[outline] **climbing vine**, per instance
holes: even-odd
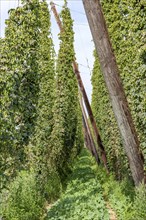
[[[82,123],[82,116],[79,102],[77,81],[72,66],[72,62],[75,58],[74,43],[73,21],[66,0],[60,15],[64,30],[59,34],[60,46],[58,56],[55,63],[54,47],[51,32],[51,19],[46,0],[22,0],[19,8],[9,10],[9,18],[6,22],[5,37],[0,40],[0,147],[1,151],[0,158],[0,218],[29,220],[44,218],[46,202],[52,203],[61,195],[64,182],[69,173],[72,162],[80,152],[83,146]],[[143,0],[139,1],[133,0],[129,2],[124,0],[120,1],[115,0],[111,1],[106,0],[102,2],[111,38],[117,59],[126,93],[139,136],[142,151],[146,153],[146,143],[145,139],[146,133],[146,100],[145,96],[146,90],[146,55],[145,40],[146,32],[145,19],[146,9]],[[54,206],[55,216],[62,215],[68,218],[89,217],[109,218],[104,199],[102,193],[108,199],[120,218],[131,216],[145,217],[144,206],[144,195],[146,189],[142,186],[136,193],[134,203],[122,193],[128,194],[130,190],[129,183],[124,180],[122,187],[114,181],[112,175],[107,177],[101,167],[97,167],[93,159],[93,169],[85,169],[92,165],[88,160],[87,152],[83,151],[74,169],[74,174],[71,178],[71,182],[67,190],[68,194],[63,198],[63,206],[58,203]],[[115,120],[96,53],[94,53],[95,60],[92,78],[93,91],[92,96],[92,107],[107,154],[109,170],[115,174],[118,180],[130,175],[128,171],[128,163],[124,153],[118,127]],[[82,191],[76,193],[80,195],[84,190],[82,201],[72,197],[72,189]],[[72,206],[67,204],[69,193],[71,198],[69,203],[76,202],[76,211],[81,213],[72,212]],[[54,212],[49,211],[48,217],[54,218]],[[90,200],[84,210],[84,199]],[[99,211],[94,209],[99,204]],[[93,171],[98,172],[97,178]],[[121,202],[117,206],[117,203],[121,198]],[[89,203],[94,199],[95,207],[93,207],[93,201]],[[96,198],[95,194],[101,194]],[[79,209],[78,203],[82,203]]]
[[[37,116],[36,113],[36,108],[38,100],[39,82],[39,72],[38,59],[39,55],[38,53],[39,31],[39,19],[38,21],[39,6],[38,1],[35,0],[32,2],[23,1],[23,7],[18,7],[18,8],[9,10],[9,18],[6,22],[5,37],[1,55],[2,56],[1,65],[1,73],[3,82],[1,102],[2,102],[2,112],[1,112],[3,121],[2,126],[3,127],[1,140],[4,147],[5,157],[3,154],[3,160],[8,164],[2,171],[4,176],[5,172],[9,177],[14,177],[19,170],[24,169],[27,160],[27,156],[25,152],[25,146],[28,145],[30,139],[33,135]]]
[[[142,1],[136,2],[138,1],[133,0],[129,2],[125,1],[115,1],[102,1],[103,8],[107,23],[110,36],[116,56],[121,75],[128,100],[139,137],[141,145],[141,148],[145,154],[145,129],[146,124],[145,119],[146,106],[145,99],[145,87],[146,89],[145,81],[146,83],[145,61],[144,57],[145,51],[145,30],[144,19],[146,11],[145,7]],[[112,151],[116,152],[117,163],[121,163],[119,172],[116,166],[117,165],[112,165],[113,169],[120,173],[118,174],[123,173],[126,168],[128,164],[121,154],[123,155],[123,151],[117,126],[115,121],[113,115],[108,97],[102,77],[100,72],[99,65],[97,58],[96,59],[93,72],[92,81],[93,86],[92,103],[96,117],[97,122],[99,123],[103,138],[105,142],[105,146],[110,147],[110,150],[108,150],[108,155]],[[110,156],[109,161],[114,157]],[[112,140],[114,137],[114,143]]]
[[[108,167],[109,167],[111,171],[113,171],[118,179],[121,179],[122,175],[121,171],[125,172],[124,171],[124,167],[127,168],[123,150],[122,149],[122,145],[119,132],[118,127],[116,123],[108,95],[108,94],[103,77],[100,67],[99,61],[95,51],[94,53],[95,59],[93,71],[92,76],[92,84],[93,88],[92,97],[92,107],[95,117],[97,124],[99,128],[104,145],[106,149],[108,161]]]
[[[8,74],[8,68],[9,62],[7,58],[7,54],[8,50],[4,39],[1,39],[0,52],[0,144],[1,148],[0,161],[0,182],[1,182],[0,186],[0,190],[4,187],[5,187],[7,182],[9,181],[9,177],[13,174],[13,170],[12,166],[15,153],[14,146],[14,135],[15,137],[13,118],[11,113],[10,110],[8,112],[8,107],[10,104],[9,94],[10,90],[9,86],[7,82],[10,77]]]
[[[114,5],[105,1],[103,5],[105,11],[106,19],[108,23],[111,40],[113,44],[115,51],[123,82],[128,99],[132,114],[140,140],[141,148],[145,154],[146,145],[145,144],[145,131],[146,125],[145,116],[146,110],[145,105],[146,107],[145,96],[146,81],[145,60],[143,59],[145,52],[145,44],[146,42],[145,37],[146,33],[145,20],[144,18],[146,13],[146,9],[145,5],[143,1],[138,1],[134,0],[127,2],[123,0],[119,3],[116,1],[114,1]],[[112,16],[113,12],[116,17]]]
[[[52,126],[53,114],[52,109],[54,101],[54,90],[55,72],[54,53],[54,49],[52,40],[51,35],[51,29],[50,14],[48,8],[47,2],[41,2],[39,6],[39,28],[40,26],[39,37],[38,58],[38,63],[39,85],[38,102],[36,106],[37,119],[36,122],[34,135],[31,140],[27,148],[28,152],[27,152],[29,159],[29,166],[33,168],[37,176],[39,185],[43,194],[44,189],[46,182],[47,183],[50,171],[48,165],[48,161],[50,153],[49,142],[50,144],[50,135],[52,130]]]
[[[57,166],[57,170],[61,173],[66,173],[67,166],[70,161],[70,157],[72,150],[75,145],[76,135],[77,135],[78,117],[79,117],[78,110],[78,92],[77,81],[74,74],[72,66],[72,62],[75,56],[73,42],[74,44],[73,22],[71,18],[70,12],[66,4],[65,5],[61,13],[61,16],[64,30],[61,32],[59,37],[60,41],[60,47],[58,57],[56,70],[57,72],[56,81],[56,85],[55,102],[53,110],[54,115],[53,116],[53,130],[51,136],[52,151],[51,152],[51,162]]]

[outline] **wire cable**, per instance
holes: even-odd
[[[86,16],[86,14],[82,12],[77,11],[72,9],[70,9],[70,11],[80,14]],[[62,6],[56,3],[53,3],[57,6],[63,8],[65,6]],[[46,0],[48,1],[50,0]]]

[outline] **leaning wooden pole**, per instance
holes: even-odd
[[[105,150],[99,133],[93,114],[88,98],[82,81],[78,67],[78,66],[75,60],[72,63],[75,74],[77,78],[78,84],[82,93],[82,94],[85,104],[89,117],[96,139],[99,149],[100,150],[101,158],[106,169],[108,172],[107,163],[107,159]],[[59,16],[56,9],[55,5],[52,1],[50,4],[58,25],[61,32],[62,30],[63,32],[63,27]]]
[[[87,129],[84,117],[82,114],[83,129],[84,133],[84,139],[85,145],[91,153],[92,155],[93,156],[94,156],[93,149],[92,151],[91,143],[89,139],[89,135]]]
[[[94,134],[96,138],[97,143],[100,150],[101,158],[106,169],[108,171],[107,165],[107,161],[106,154],[102,141],[98,130],[94,116],[92,111],[91,106],[88,99],[83,83],[81,78],[77,63],[74,60],[73,63],[73,68],[78,81],[79,86],[82,93],[82,94],[84,101],[89,117],[94,133]]]
[[[91,31],[95,45],[104,77],[111,101],[113,109],[123,141],[125,149],[129,161],[131,172],[136,186],[144,179],[144,167],[139,148],[139,143],[138,138],[133,122],[128,104],[122,83],[120,76],[119,71],[116,60],[110,40],[106,24],[101,5],[100,0],[83,0],[85,10]]]
[[[87,132],[91,146],[91,150],[93,153],[95,158],[98,165],[100,164],[100,160],[98,156],[98,154],[96,148],[96,147],[92,134],[88,121],[86,113],[84,107],[83,102],[81,97],[80,100],[80,104],[83,116],[83,119],[85,124],[85,128],[87,131]]]

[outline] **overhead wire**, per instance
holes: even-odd
[[[77,23],[74,25],[79,26],[84,26],[89,27],[89,25],[85,23]]]
[[[84,40],[84,38],[82,36],[82,32],[80,30],[79,26],[77,25],[78,32],[81,44],[84,52],[85,56],[84,55],[87,65],[88,66],[84,65],[81,66],[83,66],[87,68],[88,68],[90,74],[91,76],[91,67],[89,65],[89,61],[86,55],[87,55],[86,46]],[[87,26],[89,27],[88,24]],[[74,26],[76,26],[75,24]]]
[[[79,26],[82,26],[89,27],[88,24],[82,23],[76,23],[75,22],[74,27],[78,29],[78,33],[79,33],[80,40],[84,53],[84,54],[88,54],[86,52],[85,45],[83,45],[84,43],[84,38],[83,40],[82,36]],[[87,65],[82,64],[80,63],[79,65],[88,69],[91,76],[91,68],[89,64],[89,61],[86,55],[85,58]],[[76,12],[76,13],[84,15],[86,14],[75,10],[70,9],[70,11]],[[60,5],[56,3],[54,3],[55,5],[60,7],[63,8],[63,5]],[[56,52],[55,55],[57,55]]]
[[[80,12],[76,10],[70,9],[70,11],[80,14],[84,15],[85,17],[86,15],[86,14],[82,12]],[[56,3],[53,4],[55,5],[62,8],[65,6],[61,5],[60,5]],[[46,0],[49,1],[50,3],[50,0]]]
[[[85,46],[83,44],[83,38],[81,36],[81,32],[79,28],[79,26],[84,26],[88,27],[88,24],[82,23],[75,23],[75,25],[73,25],[78,27],[78,30],[80,34],[79,34],[80,36],[82,47],[85,53],[83,54],[87,54],[85,50]],[[78,64],[83,67],[88,68],[91,74],[91,69],[89,65],[89,62],[87,57],[85,57],[87,64],[88,65],[80,64],[82,63]],[[85,13],[81,12],[76,10],[70,9],[70,11],[83,15],[85,15]],[[20,0],[14,0],[19,7],[20,4]],[[53,3],[57,6],[63,8],[63,5],[62,5],[55,3]],[[52,39],[54,38],[52,33],[51,31],[51,35]],[[57,58],[57,54],[55,50],[54,53],[55,51],[55,55]],[[10,7],[10,0],[9,2],[9,9]],[[50,2],[50,0],[47,0],[47,2]],[[51,9],[50,11],[52,12]]]

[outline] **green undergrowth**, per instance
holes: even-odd
[[[146,188],[144,184],[142,184],[138,187],[135,188],[130,180],[126,179],[119,182],[115,180],[113,175],[111,174],[108,176],[103,169],[103,168],[99,167],[95,167],[96,177],[99,181],[102,186],[105,201],[107,201],[115,212],[118,220],[146,220],[146,202],[145,204],[146,198]]]
[[[45,216],[46,202],[40,191],[36,182],[35,174],[24,171],[19,173],[18,177],[10,184],[10,190],[5,190],[0,196],[0,219],[2,215],[5,220],[40,220],[45,218],[45,220],[110,220],[109,211],[107,208],[107,204],[109,204],[116,214],[118,220],[146,220],[146,187],[142,184],[137,188],[135,189],[131,182],[127,180],[117,182],[112,174],[107,175],[104,169],[97,165],[93,158],[89,154],[84,148],[76,160],[72,170],[64,184],[63,189],[60,185],[59,179],[54,175],[47,184],[46,193],[54,199],[48,201],[49,204],[46,217]],[[56,201],[59,196],[61,198]]]
[[[1,219],[8,220],[36,220],[40,219],[40,216],[43,216],[44,203],[45,201],[38,189],[36,184],[35,175],[31,173],[25,171],[21,171],[15,180],[11,183],[9,187],[10,187],[9,190],[3,190],[2,194],[0,196],[0,220],[2,216],[3,218]]]
[[[103,198],[103,190],[99,181],[98,180],[94,171],[95,162],[94,161],[89,155],[86,150],[83,150],[76,162],[74,166],[72,174],[69,176],[68,183],[65,193],[62,196],[48,211],[48,216],[47,214],[46,220],[102,220],[109,220],[109,215],[108,211],[106,207],[106,204]]]
[[[60,199],[49,208],[47,216],[45,220],[96,220],[108,220],[110,219],[106,204],[110,204],[111,208],[114,210],[118,220],[146,220],[146,187],[142,184],[136,188],[133,185],[132,181],[126,179],[119,182],[115,180],[113,174],[107,175],[104,169],[97,165],[93,158],[90,156],[86,150],[83,150],[76,162],[74,166],[73,171],[70,175],[68,179],[68,184],[66,190],[62,195]]]

